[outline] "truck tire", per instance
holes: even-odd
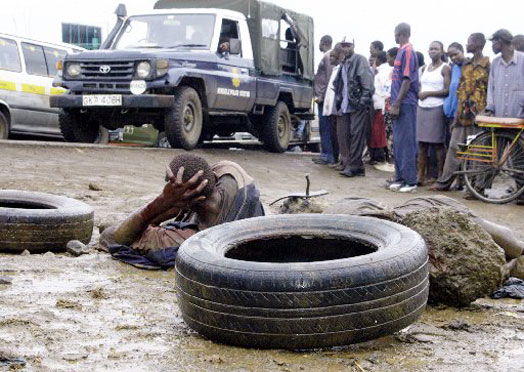
[[[0,252],[11,253],[20,253],[26,250],[32,253],[40,253],[49,251],[60,252],[65,251],[67,242],[71,240],[79,240],[86,244],[90,241],[93,229],[94,211],[89,205],[76,200],[60,196],[42,193],[11,190],[0,190]]]
[[[166,113],[165,124],[165,131],[168,140],[172,148],[182,148],[186,150],[192,150],[197,146],[202,132],[203,122],[202,106],[200,98],[196,90],[190,87],[180,87],[174,94],[175,98],[173,107]]]
[[[327,347],[361,342],[399,331],[415,321],[423,313],[428,297],[428,256],[424,241],[417,233],[403,226],[391,222],[368,217],[302,214],[298,215],[281,215],[247,219],[221,225],[203,231],[184,242],[178,252],[175,268],[178,303],[184,320],[193,329],[214,341],[244,347],[297,349]]]
[[[266,107],[263,119],[263,126],[261,130],[262,136],[262,141],[267,150],[272,152],[279,153],[285,152],[289,146],[291,131],[291,116],[287,105],[283,102],[279,101],[275,107]]]
[[[107,129],[88,120],[88,116],[72,111],[60,110],[59,117],[59,126],[64,139],[68,142],[86,143],[107,144],[109,139],[109,134]]]
[[[9,135],[9,122],[5,115],[1,112],[0,113],[0,140],[7,139],[8,139]]]

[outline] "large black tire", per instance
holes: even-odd
[[[8,139],[9,135],[9,122],[5,115],[1,112],[0,113],[0,140]]]
[[[107,129],[94,122],[89,121],[89,117],[87,115],[83,115],[78,112],[67,110],[60,110],[59,117],[59,126],[64,139],[68,142],[86,143],[107,144],[109,139],[109,134]]]
[[[84,203],[70,198],[42,193],[10,190],[0,190],[0,252],[11,253],[19,253],[27,250],[32,253],[38,253],[50,251],[58,252],[65,251],[67,242],[71,240],[79,240],[86,244],[90,241],[93,229],[94,211],[90,206]]]
[[[197,146],[202,132],[203,122],[202,106],[200,98],[196,90],[190,87],[179,87],[174,95],[174,104],[172,108],[167,111],[165,119],[165,133],[172,148],[182,148],[186,150],[192,150]]]
[[[267,150],[272,152],[279,153],[285,152],[288,148],[291,134],[291,116],[288,107],[285,103],[280,101],[275,107],[266,107],[263,119],[262,127],[261,129],[262,141]]]
[[[373,218],[336,215],[303,215],[270,216],[243,220],[214,227],[197,234],[183,243],[176,259],[176,282],[178,301],[185,322],[201,334],[215,341],[244,347],[296,349],[326,347],[360,342],[396,332],[414,322],[424,310],[428,296],[428,258],[425,243],[417,233],[401,225]]]

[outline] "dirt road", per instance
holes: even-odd
[[[524,301],[482,299],[464,310],[430,307],[418,322],[400,333],[374,341],[342,348],[305,352],[247,350],[215,344],[198,336],[183,323],[176,303],[173,272],[147,272],[113,261],[106,253],[95,252],[76,258],[63,253],[25,256],[0,255],[0,276],[12,277],[12,284],[0,284],[0,370],[17,367],[3,360],[23,359],[27,371],[77,371],[81,370],[142,371],[438,371],[491,371],[524,370]],[[161,190],[165,164],[176,154],[176,150],[78,146],[60,143],[0,142],[0,189],[15,189],[55,193],[83,200],[95,208],[95,224],[114,222],[152,198]],[[355,195],[370,197],[393,205],[413,196],[389,193],[382,187],[387,174],[369,168],[366,178],[349,179],[341,177],[334,171],[312,163],[310,157],[301,155],[280,155],[250,150],[236,151],[208,149],[194,152],[212,162],[225,158],[239,163],[256,179],[265,205],[286,193],[305,190],[304,173],[311,173],[312,190],[325,189],[331,193],[320,201],[326,206],[345,196]],[[464,201],[479,215],[507,225],[523,238],[524,208],[514,205],[494,206],[475,201]],[[90,191],[89,183],[97,185],[102,191]],[[460,198],[460,193],[449,193],[454,197]]]

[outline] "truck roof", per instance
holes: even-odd
[[[88,50],[84,48],[76,45],[58,42],[52,42],[34,39],[20,35],[16,35],[4,33],[0,33],[0,37],[4,38],[19,39],[24,42],[31,42],[40,44],[46,46],[60,47],[68,49],[73,49],[79,51],[83,51]]]
[[[245,16],[240,12],[226,9],[214,8],[172,8],[170,9],[160,9],[148,10],[148,11],[135,14],[131,14],[130,17],[135,16],[149,15],[166,14],[217,14],[226,17],[245,19]]]

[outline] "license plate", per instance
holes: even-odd
[[[82,100],[83,106],[122,106],[122,95],[83,95]]]

